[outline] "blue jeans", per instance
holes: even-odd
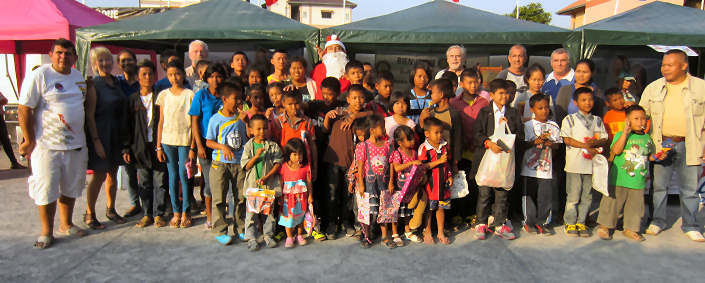
[[[136,167],[134,163],[129,163],[131,164],[121,165],[128,177],[128,184],[127,189],[130,202],[131,206],[140,206],[140,195],[138,186],[139,186],[138,182],[137,171]]]
[[[201,177],[204,181],[204,185],[202,189],[203,191],[204,196],[209,197],[211,197],[210,180],[209,175],[211,164],[210,154],[207,153],[209,158],[203,159],[199,157],[198,161],[201,166]]]
[[[698,227],[696,223],[696,216],[698,208],[699,202],[697,191],[698,177],[700,166],[696,165],[691,166],[686,164],[686,160],[685,142],[675,143],[673,150],[675,154],[672,158],[672,163],[668,165],[654,164],[653,195],[653,217],[652,224],[664,229],[666,225],[667,193],[667,187],[671,180],[674,170],[677,174],[680,187],[679,194],[682,220],[682,224],[681,228],[683,232],[694,231],[698,231]]]
[[[190,211],[190,197],[192,193],[189,186],[185,164],[188,159],[188,156],[190,148],[187,146],[175,146],[162,144],[163,151],[166,156],[167,162],[169,190],[172,207],[174,213],[185,213]],[[179,191],[177,187],[179,181],[181,182],[182,192],[182,203],[178,202],[179,195]]]

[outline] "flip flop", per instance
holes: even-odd
[[[216,239],[220,244],[225,245],[229,245],[231,244],[233,240],[231,236],[224,234],[225,235],[220,235],[216,237]]]
[[[72,236],[83,237],[87,235],[87,233],[85,230],[81,229],[76,226],[71,226],[68,230],[64,231],[58,230],[57,233],[64,236]]]
[[[54,237],[52,236],[47,236],[41,235],[43,236],[39,236],[37,240],[34,242],[33,247],[37,249],[45,249],[51,247],[54,241]]]

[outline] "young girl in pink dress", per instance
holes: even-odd
[[[393,134],[397,147],[392,153],[389,161],[395,173],[396,186],[395,190],[401,190],[406,182],[411,182],[411,170],[413,166],[422,166],[422,162],[417,159],[415,142],[413,129],[403,125],[396,128]],[[417,235],[412,232],[408,223],[409,218],[413,215],[413,210],[409,209],[405,203],[401,203],[399,208],[398,223],[404,224],[405,237],[412,242],[419,243],[423,241]],[[398,235],[397,228],[397,223],[393,227],[393,239],[397,246],[405,244]],[[416,192],[415,188],[409,188],[406,193],[408,194]]]
[[[285,162],[280,171],[283,186],[282,191],[283,195],[279,223],[280,225],[285,227],[287,237],[285,244],[286,248],[294,248],[294,237],[300,246],[306,245],[306,241],[303,236],[303,223],[308,204],[312,204],[313,200],[313,193],[311,183],[311,172],[308,164],[306,150],[304,142],[296,137],[288,141],[283,150]]]

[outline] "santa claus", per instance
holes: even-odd
[[[319,55],[321,55],[322,63],[317,65],[312,72],[311,77],[315,82],[318,87],[314,96],[316,100],[322,100],[321,89],[321,82],[328,77],[334,77],[340,79],[341,93],[347,91],[351,84],[344,76],[345,70],[345,66],[348,62],[346,51],[344,44],[338,39],[337,35],[331,35],[327,37],[325,46],[323,50],[319,50]]]

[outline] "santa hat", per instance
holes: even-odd
[[[346,52],[346,49],[343,43],[339,39],[337,35],[333,34],[334,35],[329,35],[326,39],[326,43],[324,47],[325,50],[328,46],[337,45],[341,46]]]

